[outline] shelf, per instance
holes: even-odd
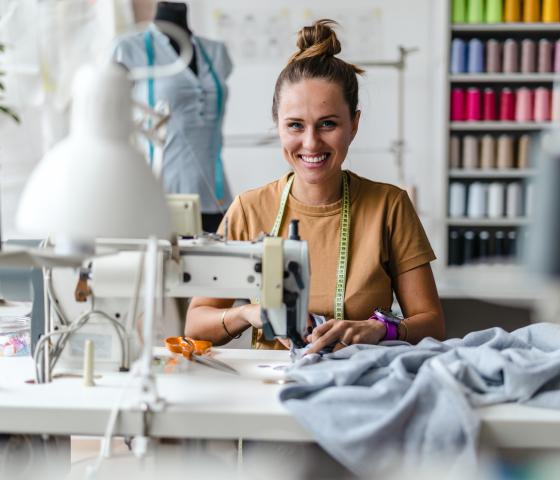
[[[482,32],[495,33],[522,32],[526,33],[535,32],[545,32],[560,33],[560,23],[496,23],[492,24],[451,24],[451,32],[470,33],[477,33]]]
[[[551,83],[555,81],[560,81],[560,74],[555,74],[551,73],[547,74],[521,74],[523,73],[516,74],[506,73],[490,74],[486,73],[482,74],[473,74],[465,73],[463,74],[451,74],[449,78],[451,82],[456,83],[533,83]]]
[[[536,175],[537,171],[533,169],[496,169],[492,170],[482,169],[449,169],[449,178],[501,178],[521,178],[530,177]]]
[[[450,122],[450,130],[455,131],[535,131],[554,128],[555,127],[560,127],[560,123],[545,122],[547,123],[527,122],[481,122],[483,121],[475,122],[468,122]]]
[[[469,218],[466,217],[462,218],[454,218],[448,217],[446,221],[448,226],[463,227],[463,226],[470,227],[517,227],[530,225],[531,221],[529,218],[523,217],[510,219],[510,218]]]

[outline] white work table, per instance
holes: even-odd
[[[237,439],[297,441],[312,441],[312,436],[300,426],[279,401],[278,395],[283,386],[265,382],[282,378],[282,373],[273,367],[288,363],[287,352],[279,351],[216,349],[214,356],[234,367],[240,372],[239,376],[227,374],[190,362],[182,373],[163,373],[157,375],[158,391],[167,404],[164,410],[150,415],[150,436],[157,437],[207,439]],[[83,387],[81,378],[60,378],[49,384],[38,385],[26,384],[24,380],[34,377],[31,358],[6,358],[0,358],[0,433],[40,433],[76,435],[103,435],[111,410],[121,395],[129,374],[102,374],[95,387]],[[547,410],[512,404],[504,404],[477,410],[482,422],[482,440],[490,445],[508,448],[560,448],[560,410]],[[143,415],[138,403],[137,381],[126,388],[114,435],[141,435],[143,428]]]

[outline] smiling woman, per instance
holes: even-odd
[[[315,328],[308,338],[311,353],[331,345],[335,350],[356,343],[374,344],[384,340],[400,339],[415,343],[428,335],[440,339],[444,336],[443,314],[429,263],[435,258],[422,226],[406,193],[397,187],[369,180],[341,169],[357,131],[360,119],[357,75],[364,72],[336,57],[341,50],[332,21],[322,20],[300,30],[297,51],[277,79],[271,112],[277,126],[284,158],[293,170],[278,181],[239,195],[228,211],[228,238],[240,240],[252,240],[264,231],[287,238],[289,219],[298,218],[301,238],[308,241],[311,268],[309,312],[325,316],[326,322]],[[224,344],[251,326],[261,327],[259,305],[232,306],[232,300],[209,298],[193,298],[187,316],[186,335]],[[376,307],[390,309],[393,300],[395,294],[406,317],[397,328],[372,313]],[[262,348],[285,348],[279,341],[266,342],[257,334],[256,346]],[[288,201],[282,202],[285,193]]]

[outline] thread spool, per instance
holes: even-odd
[[[487,211],[487,186],[481,182],[473,182],[468,186],[467,201],[467,216],[470,218],[485,218]]]
[[[466,106],[465,121],[481,121],[481,96],[479,88],[473,87],[467,88],[466,101]]]
[[[560,40],[555,41],[554,54],[554,63],[553,67],[555,73],[560,73]]]
[[[504,8],[504,12],[503,16],[506,23],[519,22],[521,18],[520,0],[505,0]]]
[[[482,137],[481,141],[481,145],[480,164],[482,169],[492,169],[496,167],[496,142],[493,136],[487,134]]]
[[[524,0],[523,9],[523,22],[527,23],[540,22],[541,18],[540,4],[540,0]]]
[[[488,188],[488,217],[495,219],[504,217],[505,190],[505,186],[503,182],[491,182]]]
[[[553,69],[552,66],[552,45],[550,41],[546,39],[540,39],[538,45],[538,62],[537,69],[538,73],[551,73]]]
[[[512,39],[506,39],[503,45],[503,62],[502,69],[503,73],[517,73],[519,70],[519,59],[518,46],[516,41]]]
[[[515,257],[517,254],[517,250],[518,244],[517,240],[518,236],[517,237],[517,232],[513,230],[511,230],[506,233],[506,255],[509,257]]]
[[[460,140],[459,136],[452,135],[450,139],[449,165],[449,169],[457,169],[461,168]]]
[[[496,121],[497,117],[496,108],[496,96],[495,91],[491,88],[485,88],[483,94],[483,121]]]
[[[542,21],[545,23],[554,23],[560,21],[560,6],[558,0],[543,0],[542,5]]]
[[[476,136],[470,135],[465,135],[463,138],[463,156],[462,160],[463,168],[468,169],[475,169],[479,168],[479,149],[478,140]]]
[[[452,9],[452,23],[465,23],[467,16],[467,0],[453,0]]]
[[[450,230],[449,235],[448,263],[450,265],[463,265],[463,253],[462,238],[460,232],[456,230]]]
[[[533,120],[533,101],[532,94],[531,90],[526,87],[522,87],[518,89],[517,88],[515,104],[516,105],[515,116],[515,120],[518,122],[528,122]]]
[[[468,48],[468,62],[467,69],[468,73],[484,73],[484,49],[483,44],[478,38],[474,38],[469,41]]]
[[[472,230],[468,230],[463,233],[463,260],[465,264],[471,263],[476,260],[477,254],[476,256],[475,234]]]
[[[467,23],[484,23],[484,15],[483,0],[469,0],[467,4]]]
[[[532,218],[534,215],[534,205],[535,197],[534,199],[535,190],[535,186],[533,182],[529,182],[526,184],[525,197],[525,208],[524,206],[525,216]]]
[[[552,121],[560,121],[560,87],[556,86],[555,85],[552,91],[551,113],[551,117]]]
[[[86,340],[84,346],[83,384],[83,385],[87,387],[95,386],[94,377],[94,345],[92,340]]]
[[[465,41],[461,39],[455,38],[452,42],[451,70],[451,74],[456,74],[465,73],[467,69],[467,51]]]
[[[509,218],[516,218],[521,217],[523,213],[522,210],[523,206],[522,197],[522,187],[520,182],[512,182],[507,185],[506,194],[506,216]]]
[[[524,39],[521,43],[521,68],[520,66],[521,73],[534,73],[536,70],[536,47],[535,42],[529,39]]]
[[[513,168],[513,139],[511,135],[507,134],[503,134],[498,137],[497,148],[497,169],[509,169]]]
[[[494,39],[489,39],[486,43],[486,69],[487,73],[499,73],[502,71],[501,58],[501,43]]]
[[[497,230],[494,234],[494,252],[497,257],[501,257],[506,255],[506,237],[505,232],[501,230]]]
[[[500,121],[513,121],[515,118],[515,96],[512,90],[508,88],[504,88],[501,92],[500,97]]]
[[[546,122],[550,121],[551,117],[551,94],[549,89],[545,87],[539,87],[535,90],[534,101],[534,113],[533,117],[535,122]]]
[[[451,121],[465,121],[465,92],[463,89],[453,88],[451,94]]]
[[[490,235],[488,231],[483,230],[478,233],[478,258],[481,260],[487,259],[492,255],[490,241]]]
[[[529,162],[530,140],[530,136],[527,134],[522,134],[519,139],[518,149],[517,168],[524,169],[529,168]]]
[[[502,0],[486,0],[486,7],[485,18],[487,23],[501,23],[503,18],[502,5]]]
[[[450,182],[449,205],[449,216],[452,218],[460,218],[465,216],[466,206],[466,187],[464,183],[460,182]]]

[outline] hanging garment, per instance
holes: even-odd
[[[166,193],[196,193],[200,195],[202,213],[217,213],[228,208],[232,200],[229,187],[225,179],[220,183],[221,154],[223,117],[228,93],[225,81],[232,71],[232,62],[223,43],[192,35],[191,39],[196,55],[198,76],[189,67],[177,75],[154,79],[154,102],[163,101],[169,105],[171,117],[167,125],[167,134],[163,154],[163,166],[162,177]],[[114,60],[130,69],[148,64],[145,37],[143,32],[123,37],[116,43],[113,54]],[[153,65],[170,64],[178,58],[168,38],[153,25],[149,28],[153,41]],[[148,102],[148,81],[140,81],[134,87],[133,97],[144,104]]]

